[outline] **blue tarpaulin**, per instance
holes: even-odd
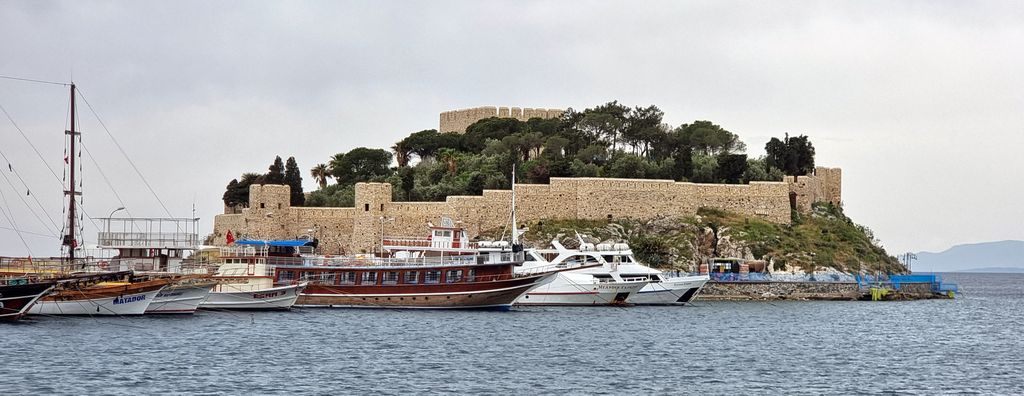
[[[295,247],[311,245],[312,247],[313,241],[302,239],[304,240],[236,240],[233,244],[240,245],[272,246],[283,247]]]

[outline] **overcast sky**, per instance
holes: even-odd
[[[1024,238],[1022,195],[1024,155],[1024,9],[1019,2],[760,2],[379,2],[3,2],[0,6],[0,75],[59,81],[73,80],[175,217],[190,216],[194,202],[205,234],[222,208],[221,194],[227,182],[244,171],[264,172],[276,155],[297,157],[307,190],[314,188],[307,169],[337,153],[361,146],[387,147],[411,132],[437,127],[440,111],[477,106],[584,108],[614,100],[630,105],[659,105],[670,125],[708,119],[740,135],[752,156],[763,155],[764,143],[772,136],[807,133],[817,149],[817,165],[842,167],[845,211],[857,222],[871,227],[890,253],[943,249],[957,243]],[[167,216],[85,106],[79,114],[86,146],[97,162],[85,162],[85,208],[92,217],[104,217],[121,205],[94,165],[98,164],[133,216]],[[0,102],[60,176],[67,103],[66,87],[0,79]],[[61,222],[61,186],[6,117],[0,113],[0,147],[57,224]],[[36,219],[19,197],[40,210],[9,171],[13,187],[0,178],[6,205],[35,256],[55,254],[59,243],[47,218]],[[0,217],[0,256],[29,254],[6,218]],[[96,230],[87,220],[86,240],[94,243]]]

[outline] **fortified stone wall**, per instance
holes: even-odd
[[[379,249],[382,230],[385,235],[425,236],[427,224],[448,217],[462,224],[473,238],[482,231],[507,226],[510,211],[511,190],[486,190],[479,196],[450,196],[443,202],[392,202],[392,185],[385,183],[358,183],[355,187],[355,206],[350,208],[289,207],[289,187],[282,185],[254,185],[250,187],[250,205],[239,214],[223,214],[216,217],[214,227],[215,244],[224,244],[226,232],[231,230],[236,238],[279,239],[314,236],[320,240],[322,252],[329,254],[372,252]],[[547,219],[584,219],[631,218],[642,219],[665,215],[676,216],[695,215],[699,207],[712,207],[757,217],[776,223],[788,223],[790,219],[790,193],[794,194],[799,208],[809,208],[811,202],[825,201],[840,203],[840,169],[820,168],[814,175],[802,176],[795,182],[753,182],[747,185],[700,184],[661,180],[586,178],[554,178],[546,185],[516,184],[517,218],[523,222]]]
[[[805,212],[811,210],[811,204],[817,202],[829,202],[837,205],[841,205],[841,168],[833,168],[817,167],[812,175],[795,177],[793,176],[786,176],[785,181],[790,185],[790,189],[795,195],[797,209]]]
[[[564,111],[560,109],[527,108],[509,107],[499,107],[487,106],[465,109],[448,111],[440,113],[439,132],[453,132],[464,133],[469,126],[480,120],[492,117],[513,118],[523,121],[527,121],[532,118],[541,118],[543,119],[560,117]]]

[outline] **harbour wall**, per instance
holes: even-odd
[[[802,300],[806,299],[819,300],[856,300],[862,295],[857,282],[708,282],[696,299],[705,301],[726,300],[768,300],[791,299]]]
[[[290,207],[290,187],[283,185],[250,185],[249,207],[216,216],[213,230],[214,244],[224,244],[226,233],[230,230],[236,238],[279,239],[313,236],[320,240],[320,250],[327,254],[347,254],[371,252],[379,250],[381,235],[426,236],[426,224],[448,217],[460,223],[473,238],[482,231],[507,226],[511,202],[511,190],[485,190],[480,196],[449,196],[444,202],[392,202],[392,185],[386,183],[357,183],[355,187],[355,206],[346,208]],[[552,178],[549,184],[516,184],[516,207],[518,221],[525,222],[549,219],[648,219],[663,216],[693,216],[700,207],[717,208],[777,223],[789,223],[792,202],[840,202],[839,188],[826,188],[830,183],[839,183],[839,173],[820,168],[828,180],[818,180],[818,175],[800,176],[798,185],[790,179],[784,182],[752,182],[748,184],[700,184],[667,180],[588,178]]]

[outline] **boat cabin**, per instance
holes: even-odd
[[[98,219],[103,223],[102,231],[98,233],[98,248],[103,249],[113,249],[118,253],[110,259],[101,259],[97,261],[95,270],[104,271],[140,271],[181,272],[183,261],[192,255],[198,245],[198,218],[152,218],[121,217]]]

